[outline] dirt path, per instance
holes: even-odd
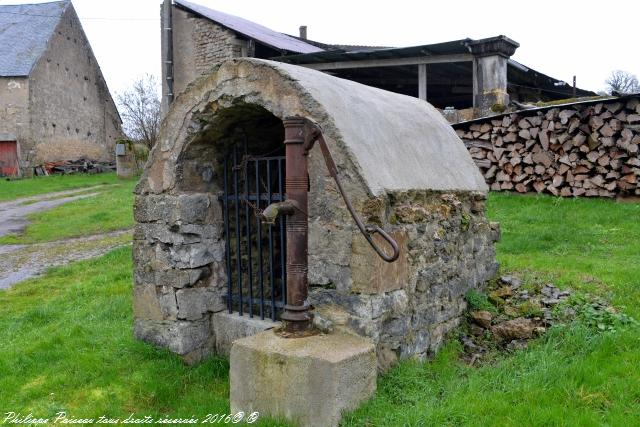
[[[51,209],[57,206],[80,199],[94,196],[99,193],[91,191],[103,188],[104,185],[45,194],[18,199],[6,202],[0,202],[0,237],[12,233],[18,233],[24,230],[28,224],[27,216],[33,213]]]
[[[64,265],[71,262],[99,256],[117,247],[128,244],[131,240],[131,230],[120,230],[120,231],[57,241],[25,245],[0,245],[0,289],[6,289],[19,282],[33,277],[43,273],[50,267]],[[12,233],[18,233],[24,230],[28,224],[27,216],[32,213],[38,212],[50,209],[72,201],[94,196],[100,193],[95,190],[104,189],[105,185],[84,188],[43,194],[0,203],[0,236]]]
[[[0,246],[0,289],[5,289],[19,282],[43,273],[50,267],[64,265],[71,262],[100,256],[117,247],[127,245],[131,240],[131,230],[121,230],[115,232],[44,243],[25,245],[8,245]]]

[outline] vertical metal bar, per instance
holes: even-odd
[[[243,302],[242,283],[241,240],[240,215],[239,211],[238,178],[238,172],[237,168],[238,162],[238,153],[237,146],[234,145],[233,158],[233,172],[234,188],[235,210],[236,235],[237,255],[236,265],[237,269],[237,280],[239,300],[239,315],[243,316]]]
[[[284,214],[279,216],[280,236],[280,256],[281,278],[281,296],[283,304],[286,304],[286,264],[285,253],[286,255],[285,236],[286,231],[285,218]],[[280,201],[284,200],[284,188],[282,164],[282,159],[278,159],[277,163],[278,165],[278,185]]]
[[[269,250],[269,267],[271,307],[271,317],[273,321],[276,321],[275,292],[275,280],[274,267],[273,228],[272,226],[269,226],[268,234]],[[271,160],[267,160],[267,190],[268,198],[267,205],[271,205],[272,201],[271,176]]]
[[[248,276],[247,283],[249,287],[249,317],[253,319],[253,287],[252,258],[252,244],[251,223],[249,202],[250,204],[249,195],[249,170],[248,149],[246,139],[244,151],[245,152],[244,167],[245,181],[244,185],[246,232],[247,254],[247,268]]]
[[[260,318],[264,320],[264,294],[263,271],[262,266],[263,262],[262,247],[262,225],[259,217],[256,214],[257,238],[258,262],[258,267],[257,280],[259,285],[260,299],[260,304],[259,308],[260,312]],[[260,202],[261,195],[260,186],[260,160],[255,160],[256,190],[256,206],[259,210],[261,209]]]
[[[225,238],[226,258],[227,280],[227,304],[229,313],[232,313],[233,309],[232,294],[232,283],[231,260],[230,237],[229,220],[230,222],[229,213],[229,203],[228,196],[229,198],[228,177],[228,167],[230,160],[229,155],[226,155],[224,163],[224,190],[223,194],[224,214]]]

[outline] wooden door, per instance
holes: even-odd
[[[17,145],[17,141],[0,141],[0,176],[16,176],[18,173],[18,166]]]

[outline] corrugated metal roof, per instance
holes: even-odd
[[[0,76],[28,76],[33,67],[45,50],[48,42],[63,14],[70,2],[65,0],[57,2],[34,4],[0,6]]]
[[[469,53],[466,43],[472,39],[462,39],[448,42],[405,47],[393,47],[377,49],[372,50],[370,47],[344,46],[348,49],[335,49],[306,54],[281,56],[270,59],[277,61],[300,65],[307,64],[315,64],[329,62],[354,61],[372,59],[383,59],[406,58],[417,56],[422,56]]]
[[[464,39],[440,43],[398,48],[387,48],[371,49],[371,47],[345,46],[347,49],[337,49],[324,51],[316,53],[282,56],[270,59],[277,61],[295,64],[306,64],[361,60],[402,58],[420,56],[451,54],[460,54],[469,53],[466,43],[472,39]]]
[[[309,53],[322,51],[322,49],[282,33],[277,32],[258,24],[242,18],[211,9],[201,5],[183,0],[174,0],[176,4],[192,11],[238,33],[279,50],[284,50],[297,53]]]
[[[512,59],[508,59],[507,80],[510,86],[534,89],[545,93],[552,98],[561,99],[561,97],[568,98],[573,96],[572,92],[573,90],[572,86],[567,83],[544,74],[520,63]],[[579,88],[576,88],[576,97],[596,96],[595,92],[590,91]]]

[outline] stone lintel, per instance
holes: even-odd
[[[377,365],[374,346],[369,340],[351,335],[333,334],[291,339],[281,338],[272,331],[267,331],[254,336],[235,341],[231,349],[230,362],[230,391],[231,411],[249,413],[256,411],[265,416],[288,419],[303,427],[333,427],[339,424],[342,412],[354,409],[375,392]]]
[[[516,49],[521,45],[513,40],[503,35],[477,40],[474,40],[466,43],[472,54],[478,57],[497,55],[508,58],[514,54]]]

